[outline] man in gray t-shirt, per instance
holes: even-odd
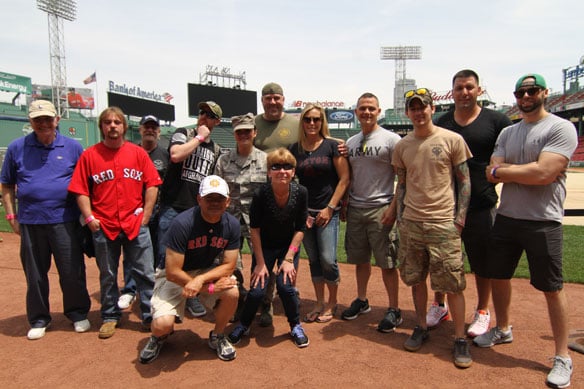
[[[492,295],[495,308],[497,325],[488,332],[475,338],[473,342],[482,348],[513,341],[509,316],[511,292],[511,279],[523,252],[527,252],[532,286],[544,293],[551,322],[555,346],[554,366],[546,378],[549,386],[562,388],[569,386],[572,372],[572,362],[568,352],[568,313],[567,298],[563,289],[562,266],[562,229],[563,205],[566,194],[566,171],[570,159],[577,146],[576,130],[570,122],[546,112],[544,105],[549,92],[543,77],[538,74],[526,74],[517,81],[514,94],[523,117],[521,121],[503,130],[497,140],[490,164],[486,169],[487,180],[494,183],[503,183],[500,204],[492,232],[492,239],[487,271],[492,283]]]
[[[382,224],[381,219],[383,214],[389,207],[393,199],[395,174],[391,165],[392,154],[395,146],[400,139],[398,135],[378,126],[377,120],[381,111],[377,97],[370,93],[365,93],[359,98],[355,112],[361,126],[361,132],[347,140],[348,156],[351,169],[351,183],[348,193],[348,203],[343,204],[341,218],[347,222],[346,228],[345,243],[348,262],[356,265],[357,297],[342,314],[344,320],[355,320],[359,315],[370,311],[367,296],[367,286],[371,271],[371,253],[374,257],[376,265],[381,268],[382,276],[388,297],[389,308],[378,326],[380,332],[392,332],[402,321],[401,312],[398,306],[398,292],[399,280],[397,270],[397,257],[394,242],[390,239],[391,225]]]

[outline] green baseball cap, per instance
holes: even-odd
[[[529,73],[519,78],[517,82],[515,88],[516,91],[523,87],[537,86],[547,90],[547,85],[545,79],[541,75],[533,73]]]

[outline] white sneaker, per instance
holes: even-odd
[[[490,320],[490,314],[488,310],[476,310],[474,318],[467,331],[467,335],[470,337],[475,337],[481,335],[485,333],[489,330]]]
[[[567,388],[571,383],[571,377],[573,369],[572,361],[570,357],[565,358],[560,356],[554,356],[553,359],[553,367],[547,377],[546,383],[551,387],[556,388]]]
[[[124,294],[123,294],[119,297],[117,305],[121,309],[126,309],[130,307],[136,298],[135,295],[128,293]]]
[[[28,331],[27,338],[30,340],[36,340],[41,338],[44,337],[46,330],[48,326],[43,327],[32,328]]]
[[[88,319],[84,319],[84,320],[77,321],[73,323],[74,328],[75,332],[79,333],[83,333],[88,331],[91,327],[91,325]]]
[[[427,328],[433,328],[439,325],[441,321],[449,319],[449,315],[447,305],[441,306],[436,302],[433,302],[428,311],[426,316]]]

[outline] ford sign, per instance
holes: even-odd
[[[338,111],[330,112],[329,115],[329,122],[352,122],[354,118],[354,114],[352,111],[344,110],[340,110]]]

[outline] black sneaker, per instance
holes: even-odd
[[[228,361],[232,360],[236,358],[236,350],[226,337],[222,334],[216,334],[212,331],[210,331],[208,344],[211,349],[216,350],[217,355],[220,359],[224,361]]]
[[[228,336],[230,342],[234,345],[238,344],[243,337],[249,335],[250,331],[250,329],[246,327],[241,324],[240,324],[235,327],[235,328]]]
[[[463,338],[457,338],[454,343],[454,363],[456,367],[463,368],[467,368],[471,366],[472,362],[472,358],[470,354],[469,347],[467,341]]]
[[[368,298],[364,301],[357,298],[351,303],[350,307],[342,312],[341,318],[345,320],[353,320],[357,318],[361,314],[367,313],[371,311],[371,309],[368,303]]]
[[[378,331],[385,333],[389,333],[394,331],[396,327],[402,324],[403,320],[401,314],[401,309],[392,308],[390,307],[387,311],[385,316],[380,322],[377,328]]]
[[[141,351],[139,357],[139,361],[143,364],[149,363],[153,361],[157,358],[164,343],[167,336],[159,338],[152,335],[149,340],[145,347]]]
[[[297,347],[302,348],[307,347],[309,344],[309,340],[300,324],[296,324],[291,331],[290,334],[292,337],[294,342]]]
[[[408,351],[414,352],[419,350],[424,342],[428,339],[429,335],[428,330],[423,328],[419,326],[416,326],[412,334],[406,341],[404,344],[404,348]]]
[[[271,303],[269,304],[262,304],[261,307],[261,313],[259,319],[259,323],[260,327],[268,327],[272,326],[273,322],[273,308]]]

